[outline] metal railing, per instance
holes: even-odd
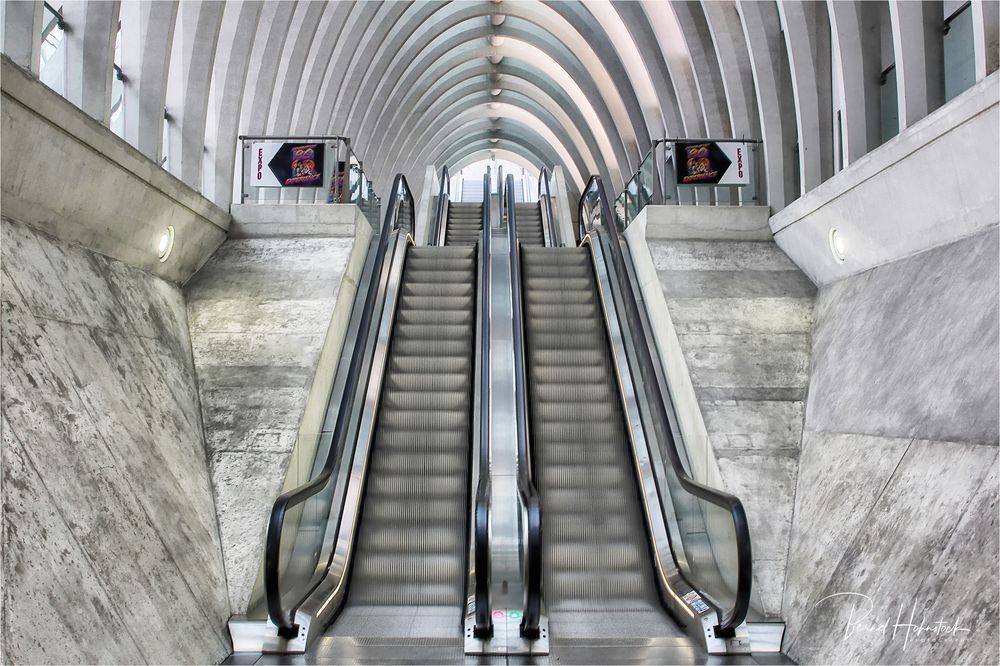
[[[448,208],[450,204],[450,180],[448,166],[444,165],[441,172],[439,191],[434,219],[431,224],[430,234],[427,241],[429,245],[443,246],[445,243],[445,237],[447,220]]]
[[[516,233],[516,212],[513,175],[507,175],[504,196],[506,200],[508,241],[510,250],[511,292],[513,319],[514,382],[518,464],[518,490],[523,508],[522,579],[524,590],[524,607],[520,628],[521,636],[530,639],[537,639],[540,635],[541,601],[541,514],[539,498],[532,477],[533,462],[527,418],[527,387],[523,327],[524,317],[522,296],[519,246]]]
[[[646,205],[706,205],[731,206],[766,205],[760,170],[760,155],[761,141],[752,139],[689,139],[665,138],[654,140],[652,147],[640,162],[638,169],[627,182],[615,202],[614,213],[622,224],[625,229]],[[678,183],[675,150],[676,143],[691,144],[747,144],[747,157],[748,183],[744,185],[711,185]]]
[[[695,506],[686,507],[692,522],[701,519],[701,532],[706,533],[704,525],[714,520],[726,522],[733,529],[736,561],[734,571],[700,572],[706,574],[702,580],[687,580],[694,576],[691,567],[682,567],[677,561],[681,556],[677,551],[684,545],[670,541],[670,548],[680,579],[674,578],[683,588],[695,590],[698,597],[706,599],[716,611],[715,637],[727,638],[744,620],[749,608],[752,580],[752,551],[746,513],[740,500],[732,494],[713,488],[693,479],[686,470],[674,431],[679,432],[673,416],[672,404],[649,319],[642,305],[634,267],[625,254],[620,225],[612,216],[601,179],[594,175],[585,189],[579,205],[579,217],[582,236],[596,237],[611,254],[611,267],[617,278],[610,283],[623,328],[631,333],[632,343],[629,347],[636,367],[631,370],[636,391],[645,395],[659,448],[669,465],[655,481],[653,491],[660,496],[661,510],[665,513],[664,492],[675,502],[677,492],[699,499]],[[722,588],[731,592],[732,604],[721,608]],[[709,516],[710,507],[721,509],[721,515]],[[731,587],[717,583],[726,578],[732,583]],[[648,459],[661,459],[660,455],[647,455]]]
[[[315,604],[329,619],[343,601],[356,521],[360,512],[361,490],[367,465],[367,451],[359,452],[364,419],[358,418],[359,402],[365,396],[364,409],[369,421],[374,418],[373,407],[365,394],[380,386],[384,363],[377,365],[374,359],[388,350],[379,346],[379,339],[386,335],[385,315],[395,304],[388,304],[390,287],[400,279],[402,267],[401,249],[405,250],[413,224],[413,199],[404,176],[400,173],[396,177],[384,223],[375,241],[374,277],[369,283],[358,328],[360,339],[354,343],[339,406],[328,405],[327,415],[336,414],[331,443],[324,464],[310,481],[279,496],[272,507],[266,534],[264,565],[264,585],[268,615],[281,637],[289,640],[301,637],[295,614],[330,574],[337,579],[328,589],[333,601]],[[298,510],[304,503],[330,487],[331,479],[337,484],[347,485],[335,524],[328,519],[316,524],[305,524],[304,514]],[[301,550],[306,552],[307,565],[291,571],[289,565],[299,539],[311,539]],[[286,519],[294,509],[297,519],[290,526]],[[282,542],[287,528],[294,543]],[[346,468],[340,464],[342,458],[350,461]],[[370,365],[370,375],[363,372]]]
[[[490,352],[491,236],[490,211],[491,174],[488,167],[483,182],[484,205],[483,211],[482,236],[478,250],[479,260],[478,294],[479,344],[478,372],[479,378],[479,394],[477,402],[479,406],[478,455],[478,479],[473,516],[474,524],[474,553],[475,575],[474,589],[475,611],[474,637],[487,639],[493,635],[490,592],[491,564],[490,541],[491,486],[490,473],[490,410],[491,396]]]
[[[555,221],[551,201],[551,195],[548,169],[543,167],[540,172],[538,183],[538,199],[543,222],[543,231],[547,246],[553,247],[557,247],[565,245],[565,239],[562,239],[558,231],[558,226]]]
[[[350,138],[334,135],[241,135],[242,170],[240,203],[281,204],[306,204],[329,203],[354,204],[360,207],[374,227],[379,221],[381,200],[377,195],[363,168],[362,162],[352,150]],[[252,155],[254,145],[267,143],[298,143],[322,145],[324,149],[322,170],[315,185],[298,187],[284,187],[275,182],[265,185],[256,185],[264,178],[270,178],[271,173],[259,155]]]

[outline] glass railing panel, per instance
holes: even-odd
[[[641,163],[636,177],[638,190],[637,213],[652,202],[654,194],[655,164],[654,153],[652,150]]]

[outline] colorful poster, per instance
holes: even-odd
[[[325,146],[319,143],[298,143],[254,142],[251,149],[252,168],[250,185],[254,187],[323,187],[324,150]]]
[[[750,183],[749,175],[747,143],[728,143],[706,142],[695,143],[677,142],[674,149],[678,185],[746,185]]]

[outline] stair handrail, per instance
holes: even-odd
[[[732,609],[722,609],[716,629],[717,635],[726,635],[744,622],[749,608],[752,583],[752,551],[747,517],[742,502],[734,495],[699,482],[689,475],[682,461],[671,425],[672,418],[666,406],[670,395],[663,395],[659,381],[645,381],[645,385],[655,417],[666,425],[663,429],[665,437],[662,448],[666,451],[669,462],[682,487],[689,493],[729,512],[733,523],[737,547],[737,584]],[[629,328],[642,337],[642,344],[635,345],[643,371],[640,376],[655,377],[661,367],[659,353],[644,326],[638,298],[632,286],[638,284],[632,264],[625,258],[619,230],[610,210],[605,189],[599,176],[592,176],[584,190],[579,203],[578,213],[583,235],[596,230],[590,225],[593,221],[586,213],[585,204],[589,193],[593,191],[599,200],[601,227],[606,229],[609,238],[613,264],[624,270],[616,271],[618,291],[623,295],[626,320],[640,324]],[[688,580],[693,589],[699,589]]]
[[[491,565],[490,538],[491,487],[490,476],[490,336],[491,220],[490,214],[491,176],[488,166],[483,183],[484,202],[483,206],[482,235],[479,250],[479,321],[480,333],[479,365],[480,393],[479,398],[480,410],[478,464],[479,476],[474,509],[475,616],[474,635],[478,638],[490,638],[493,634],[493,628],[490,592]]]
[[[544,218],[543,229],[547,237],[549,246],[557,247],[565,244],[563,240],[559,236],[553,215],[553,211],[551,201],[549,174],[547,167],[542,167],[539,177],[538,184],[538,198]]]
[[[507,208],[507,231],[510,256],[511,290],[513,325],[515,406],[518,459],[518,491],[525,510],[526,536],[523,546],[522,569],[524,593],[524,606],[520,628],[521,637],[536,640],[540,635],[541,601],[541,514],[539,497],[532,478],[533,463],[527,419],[527,395],[523,324],[524,320],[521,282],[520,255],[516,232],[516,212],[513,174],[508,174],[504,192]]]
[[[444,165],[441,171],[439,190],[436,207],[435,218],[432,224],[431,234],[428,240],[429,245],[443,246],[445,243],[445,234],[447,210],[450,200],[450,180],[448,166]]]
[[[337,461],[337,452],[343,450],[347,440],[352,405],[359,390],[363,390],[367,380],[361,374],[376,304],[389,288],[389,275],[392,262],[387,260],[388,249],[393,232],[404,224],[411,225],[412,220],[401,220],[400,210],[412,217],[413,199],[404,175],[396,174],[383,226],[378,237],[378,244],[374,265],[378,271],[378,278],[371,281],[365,298],[359,330],[366,338],[366,344],[356,344],[353,351],[326,461],[320,472],[307,483],[281,494],[273,504],[266,531],[264,566],[264,584],[268,616],[277,629],[279,636],[292,639],[299,633],[294,621],[294,607],[290,612],[285,610],[281,600],[280,572],[281,536],[287,511],[322,491],[328,484]]]

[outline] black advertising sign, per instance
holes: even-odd
[[[325,146],[320,143],[296,143],[260,142],[253,144],[252,152],[254,161],[251,185],[259,187],[323,187],[324,152]]]
[[[676,142],[674,150],[677,181],[677,185],[749,185],[749,173],[746,167],[747,157],[747,145],[743,143],[721,143],[713,142]]]

